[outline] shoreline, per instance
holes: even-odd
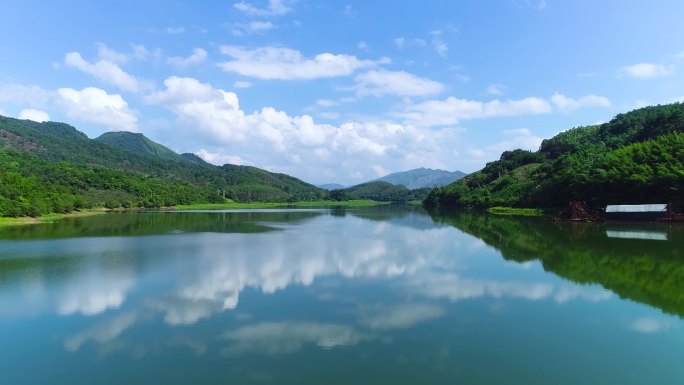
[[[311,201],[279,203],[271,202],[250,202],[246,203],[234,202],[211,204],[180,205],[169,207],[162,207],[161,210],[165,211],[188,210],[215,210],[248,209],[284,208],[327,207],[369,207],[389,204],[392,202],[384,202],[369,200],[352,200],[350,201]],[[53,213],[35,217],[0,217],[0,227],[30,225],[52,223],[65,218],[72,218],[99,215],[114,212],[128,212],[141,211],[141,209],[131,208],[127,209],[119,208],[112,209],[102,208],[97,208],[93,209],[85,209],[64,214],[58,213]]]
[[[65,214],[57,213],[48,214],[37,217],[0,217],[0,227],[5,226],[15,226],[39,224],[51,223],[66,218],[71,218],[82,217],[105,214],[114,210],[103,208],[98,208],[96,209],[86,209]]]

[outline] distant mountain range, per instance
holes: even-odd
[[[396,172],[374,180],[373,181],[387,182],[396,185],[403,185],[409,189],[432,188],[448,185],[464,177],[466,174],[460,171],[448,171],[436,169],[421,168],[411,170],[402,172]]]
[[[330,183],[326,184],[318,185],[317,187],[322,189],[330,191],[331,190],[341,189],[345,187],[344,185],[333,183]]]

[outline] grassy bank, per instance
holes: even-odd
[[[486,210],[490,213],[498,215],[521,216],[543,216],[543,211],[539,209],[529,208],[521,208],[503,207],[499,206],[497,207],[492,207]]]
[[[182,205],[172,207],[177,210],[219,210],[242,209],[286,208],[291,207],[364,207],[388,204],[390,202],[381,202],[370,200],[353,200],[349,201],[310,201],[283,203],[263,202],[255,202],[245,203],[233,202],[214,204],[204,204]]]
[[[110,210],[103,209],[88,209],[66,214],[59,214],[55,213],[43,215],[38,217],[0,217],[0,226],[9,226],[33,224],[50,223],[60,220],[64,218],[80,217],[104,214]]]

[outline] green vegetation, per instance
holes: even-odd
[[[562,207],[570,201],[585,201],[592,206],[600,207],[610,203],[673,203],[675,208],[684,209],[684,104],[677,103],[668,105],[649,107],[618,115],[609,122],[601,125],[574,128],[542,142],[538,152],[519,150],[504,152],[499,160],[488,163],[484,168],[446,187],[433,190],[424,202],[428,206],[437,206],[467,208],[486,208],[496,206],[523,207]]]
[[[495,206],[497,207],[493,207],[486,209],[489,213],[498,215],[521,216],[543,216],[543,211],[539,209],[529,208],[518,208]]]
[[[346,188],[329,191],[329,198],[336,201],[363,200],[371,200],[389,202],[407,202],[413,200],[423,200],[431,190],[426,188],[411,190],[402,185],[396,185],[386,182],[369,182]]]
[[[149,208],[190,204],[208,203],[269,201],[281,203],[325,199],[327,192],[293,177],[248,166],[225,165],[221,167],[210,165],[192,154],[179,155],[139,134],[121,132],[105,134],[94,141],[67,124],[51,122],[41,123],[4,117],[0,117],[0,217],[38,216],[50,213],[64,213],[94,207],[119,208],[144,207]]]

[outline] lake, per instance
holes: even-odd
[[[356,209],[251,210],[226,212],[169,212],[123,213],[68,219],[52,224],[0,228],[0,384],[457,384],[683,384],[684,378],[684,225],[555,223],[545,220],[469,214],[429,214],[417,207],[382,206]]]

